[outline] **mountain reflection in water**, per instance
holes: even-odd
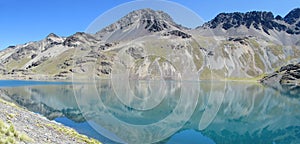
[[[198,139],[193,142],[210,143],[300,143],[300,114],[299,87],[293,87],[292,91],[286,87],[282,88],[267,87],[256,83],[236,82],[216,82],[208,81],[194,82],[188,81],[184,82],[174,81],[131,81],[127,84],[121,82],[115,83],[108,80],[103,80],[95,83],[84,84],[46,85],[31,85],[16,87],[5,87],[1,88],[1,95],[5,98],[25,107],[30,110],[41,114],[50,119],[59,119],[63,122],[69,120],[61,120],[62,118],[66,118],[75,123],[88,123],[79,128],[73,127],[83,133],[102,140],[103,136],[107,138],[107,142],[124,143],[171,143],[177,140],[189,142],[193,135],[188,133],[198,133]],[[95,135],[97,133],[87,134],[85,129],[93,128],[101,137]]]

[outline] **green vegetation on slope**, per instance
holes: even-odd
[[[69,128],[61,127],[55,124],[46,124],[45,126],[52,128],[60,132],[75,138],[79,141],[84,143],[91,144],[101,144],[100,142],[94,139],[90,138],[87,137],[87,136],[79,134],[79,133],[74,130]]]
[[[197,70],[198,70],[202,67],[204,59],[201,51],[200,46],[196,41],[192,41],[191,44],[193,55],[193,60],[195,64]]]
[[[63,63],[64,62],[68,59],[72,58],[74,55],[75,49],[71,49],[69,50],[68,50],[59,55],[54,59],[51,59],[46,61],[40,65],[36,67],[35,67],[33,71],[37,72],[35,73],[44,74],[51,74],[51,75],[59,73],[60,71],[64,71],[60,68],[59,69],[59,64]]]
[[[19,142],[23,142],[27,143],[29,142],[33,142],[33,140],[25,134],[22,134],[16,130],[15,129],[13,124],[8,124],[0,120],[0,143],[3,144],[14,144]],[[13,117],[13,115],[11,114],[9,114],[8,117]]]
[[[30,58],[23,58],[23,59],[16,61],[17,60],[12,60],[7,64],[6,65],[8,71],[10,71],[14,69],[19,69],[25,65],[25,64],[31,60]]]
[[[256,53],[255,52],[254,57],[255,65],[263,71],[265,71],[265,66],[262,60],[258,54]]]
[[[283,46],[281,45],[272,44],[267,47],[275,56],[277,56],[285,53],[283,51]]]

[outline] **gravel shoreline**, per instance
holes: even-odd
[[[62,125],[54,121],[51,121],[40,115],[29,111],[14,104],[6,101],[0,98],[0,107],[1,111],[0,116],[0,123],[5,126],[0,127],[1,133],[1,139],[0,144],[2,140],[2,142],[13,143],[48,144],[46,143],[53,144],[82,144],[86,143],[99,144],[100,142],[94,139],[88,137],[84,135],[79,134],[73,129]],[[1,129],[4,127],[9,127],[11,132],[6,131]]]

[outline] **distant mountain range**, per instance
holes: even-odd
[[[299,18],[300,8],[296,8],[290,12],[283,18],[279,15],[275,17],[274,16],[271,12],[263,12],[255,11],[244,13],[237,12],[233,13],[222,13],[218,15],[212,20],[205,24],[204,27],[214,29],[218,27],[220,27],[225,30],[229,30],[231,28],[239,28],[243,26],[249,29],[252,27],[257,30],[263,30],[266,34],[270,35],[269,29],[270,30],[276,30],[277,32],[281,32],[281,31],[285,32],[289,34],[300,34],[300,23],[298,20]]]
[[[279,16],[274,17],[271,12],[261,12],[255,11],[244,13],[237,12],[233,13],[221,13],[213,19],[194,29],[190,29],[175,23],[170,16],[162,11],[156,11],[149,9],[144,9],[133,11],[119,20],[94,34],[79,32],[68,37],[60,37],[52,33],[42,40],[9,47],[0,52],[0,79],[71,79],[73,75],[77,79],[95,76],[97,78],[110,78],[112,74],[119,73],[127,71],[131,79],[185,79],[183,72],[188,71],[197,73],[199,76],[199,80],[206,79],[258,79],[268,74],[280,69],[280,67],[290,63],[298,63],[300,54],[300,8],[296,8],[283,17]]]

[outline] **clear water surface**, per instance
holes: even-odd
[[[80,133],[82,133],[106,143],[138,143],[194,144],[205,143],[209,144],[220,143],[269,143],[273,144],[300,143],[300,92],[299,87],[295,86],[281,87],[283,86],[276,86],[270,87],[261,85],[257,83],[245,82],[218,82],[206,81],[196,82],[188,81],[184,82],[172,81],[133,81],[127,82],[103,80],[94,83],[82,84],[84,83],[54,82],[18,81],[0,81],[0,91],[3,98],[11,101],[25,107],[31,111],[42,114],[51,120],[54,120],[75,129]]]

